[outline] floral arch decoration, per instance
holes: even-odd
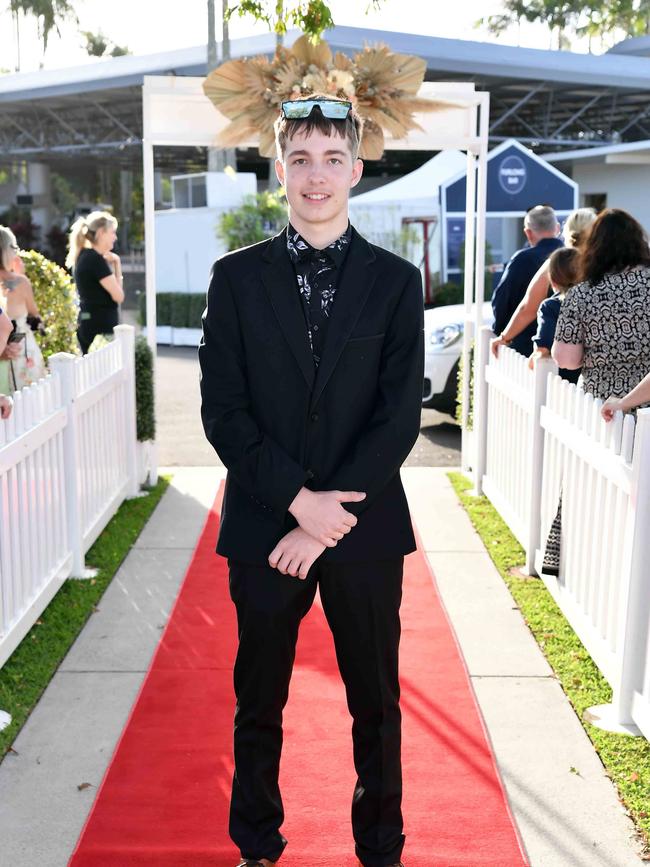
[[[373,160],[380,159],[383,153],[385,133],[396,139],[404,138],[410,130],[421,128],[414,118],[414,113],[440,111],[458,105],[449,101],[428,99],[416,96],[426,73],[426,61],[415,56],[394,53],[385,45],[367,46],[351,58],[341,52],[333,55],[326,41],[313,46],[306,36],[301,36],[290,48],[280,47],[271,59],[264,56],[226,61],[209,74],[203,84],[204,93],[230,122],[216,138],[220,147],[234,147],[254,137],[259,138],[259,151],[262,156],[275,157],[274,122],[279,114],[281,101],[319,92],[350,100],[364,121],[364,128],[359,157]]]

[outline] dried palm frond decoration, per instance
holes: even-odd
[[[433,112],[460,106],[449,101],[428,99],[416,96],[426,72],[426,62],[418,57],[394,53],[385,45],[366,47],[351,58],[340,52],[333,55],[327,43],[311,44],[306,36],[301,36],[291,48],[279,47],[272,59],[262,56],[227,61],[211,72],[203,83],[203,90],[213,103],[231,122],[217,137],[217,144],[223,147],[233,147],[253,137],[259,138],[259,153],[270,158],[275,155],[273,124],[279,113],[281,101],[319,92],[350,100],[364,120],[364,131],[359,155],[366,159],[380,159],[383,153],[385,132],[396,139],[404,138],[411,129],[422,129],[413,116],[415,112]]]

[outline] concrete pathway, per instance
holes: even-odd
[[[407,467],[402,471],[412,510],[462,651],[532,867],[632,867],[643,864],[634,831],[595,752],[454,493],[442,468]],[[219,468],[175,468],[173,483],[47,689],[0,768],[0,866],[7,867],[65,867],[80,832],[156,646],[224,471]]]

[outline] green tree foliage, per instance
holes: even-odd
[[[226,242],[228,252],[250,245],[267,238],[278,232],[287,221],[287,209],[284,201],[279,193],[266,191],[252,196],[247,196],[239,207],[226,212],[220,217],[217,227],[217,236]]]
[[[231,17],[236,11],[239,16],[252,16],[255,20],[266,23],[270,30],[283,37],[289,26],[295,26],[308,36],[313,43],[318,43],[324,31],[335,26],[329,6],[324,0],[294,0],[290,3],[285,0],[241,0],[228,10],[227,16]],[[383,0],[369,0],[366,8],[366,12],[373,8],[378,10]]]
[[[577,0],[501,0],[502,12],[486,16],[477,22],[477,26],[487,27],[490,32],[498,35],[513,25],[525,22],[544,24],[556,38],[556,47],[564,48],[569,46],[568,36],[588,37],[590,48],[594,38],[600,39],[601,44],[623,37],[644,35],[650,32],[650,0]]]
[[[128,55],[130,52],[128,48],[124,46],[119,46],[112,42],[99,30],[96,34],[91,31],[80,31],[80,34],[85,40],[84,48],[89,56],[98,57],[102,57],[108,55],[114,57]]]
[[[104,56],[108,49],[108,39],[103,35],[101,31],[94,33],[91,31],[80,31],[80,35],[84,38],[85,42],[84,48],[87,54],[92,57],[100,57]]]
[[[34,250],[20,252],[25,266],[25,272],[33,287],[35,299],[45,327],[45,332],[43,336],[37,334],[36,338],[45,359],[57,352],[66,352],[79,355],[79,350],[76,336],[78,309],[77,295],[74,284],[70,276],[65,270]]]

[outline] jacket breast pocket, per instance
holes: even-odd
[[[345,367],[362,367],[369,370],[377,366],[380,359],[384,336],[384,333],[374,334],[374,335],[354,337],[349,338],[346,343],[342,355],[342,359]]]
[[[351,337],[347,340],[347,344],[357,343],[363,341],[371,341],[378,340],[384,337],[385,333],[384,332],[380,333],[366,336],[355,336]]]

